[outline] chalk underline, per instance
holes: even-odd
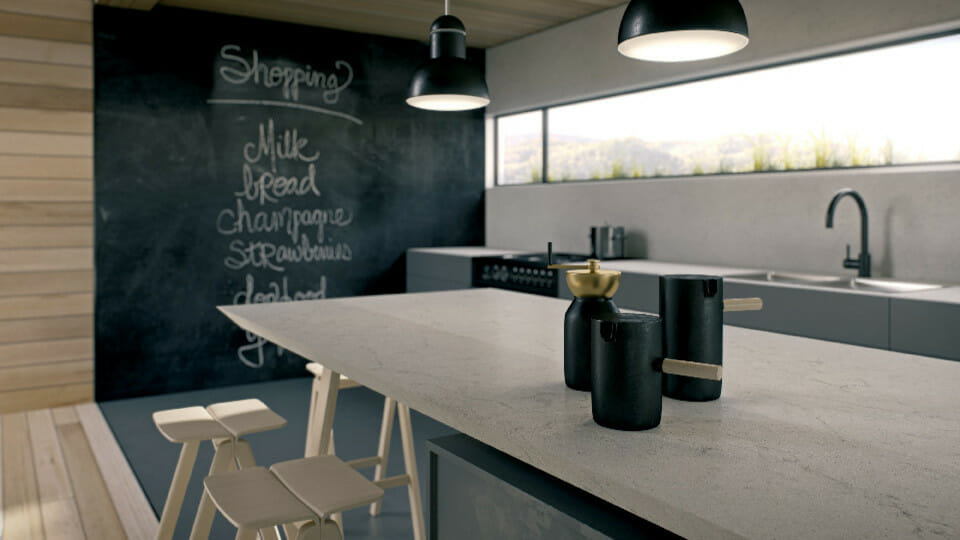
[[[363,121],[351,115],[317,106],[290,102],[270,100],[240,99],[208,99],[207,104],[214,104],[247,105],[261,106],[284,107],[304,110],[337,117],[344,119],[359,125],[363,125]]]

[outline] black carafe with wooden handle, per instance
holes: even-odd
[[[549,264],[550,269],[567,269],[566,282],[575,298],[565,313],[564,322],[564,376],[566,385],[573,389],[587,391],[591,390],[591,322],[593,317],[605,314],[617,313],[620,311],[611,299],[619,286],[620,271],[600,270],[598,260],[590,259],[584,264]],[[548,262],[552,261],[552,245],[548,245]]]
[[[663,321],[663,346],[665,357],[716,365],[722,365],[723,348],[722,341],[723,311],[723,280],[721,276],[698,275],[660,275],[660,315]],[[668,374],[664,374],[663,394],[672,398],[690,401],[705,401],[719,399],[723,382]]]

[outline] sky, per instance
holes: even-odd
[[[899,150],[921,155],[926,160],[952,160],[960,155],[960,35],[944,37],[646,91],[549,109],[549,133],[599,139],[635,137],[650,141],[698,141],[738,135],[751,137],[763,134],[809,141],[812,132],[843,142],[854,136],[860,145],[879,147],[890,137]],[[505,134],[539,133],[540,117],[536,112],[501,118],[500,130]]]

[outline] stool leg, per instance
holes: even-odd
[[[382,480],[386,477],[387,466],[390,449],[393,425],[396,408],[396,402],[393,398],[385,397],[377,456],[379,460],[374,473],[374,482]],[[379,515],[381,508],[381,500],[371,504],[369,512],[371,516],[375,516]]]
[[[239,528],[235,537],[235,540],[257,540],[257,532],[255,529]]]
[[[183,501],[188,482],[190,478],[199,447],[201,441],[188,441],[182,445],[181,451],[164,506],[156,538],[160,540],[168,540],[172,539]]]
[[[413,434],[409,407],[402,403],[398,403],[397,411],[399,419],[405,468],[410,481],[408,485],[408,493],[414,536],[415,540],[425,540],[425,532],[421,501]]]
[[[329,449],[330,434],[332,430],[337,398],[340,375],[325,367],[321,372],[317,402],[317,413],[314,417],[312,428],[316,445],[309,448],[311,453],[304,457],[312,457],[320,454],[320,449]]]
[[[334,436],[334,432],[331,428],[330,435],[330,439],[327,452],[327,455],[336,455],[335,449]],[[342,513],[335,513],[330,516],[330,520],[334,522],[342,529],[343,525],[342,517]],[[319,535],[319,532],[315,533]]]
[[[206,540],[209,536],[216,510],[212,500],[208,493],[204,490],[193,525],[190,537],[191,540]],[[208,474],[210,476],[232,470],[235,466],[233,460],[234,445],[232,440],[224,439],[217,441],[212,441],[215,451]]]
[[[312,384],[310,404],[309,406],[305,446],[304,457],[318,455],[319,449],[315,447],[316,443],[316,431],[314,426],[316,418],[319,397],[320,381],[320,377],[314,377]]]

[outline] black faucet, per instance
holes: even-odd
[[[850,196],[856,201],[860,211],[861,223],[861,245],[859,257],[855,259],[850,257],[850,245],[847,243],[846,252],[846,256],[843,262],[843,268],[858,269],[858,277],[871,277],[871,258],[868,249],[868,216],[865,202],[858,192],[850,188],[845,188],[836,192],[830,202],[826,215],[826,228],[833,228],[833,219],[835,210],[839,200],[846,196]]]

